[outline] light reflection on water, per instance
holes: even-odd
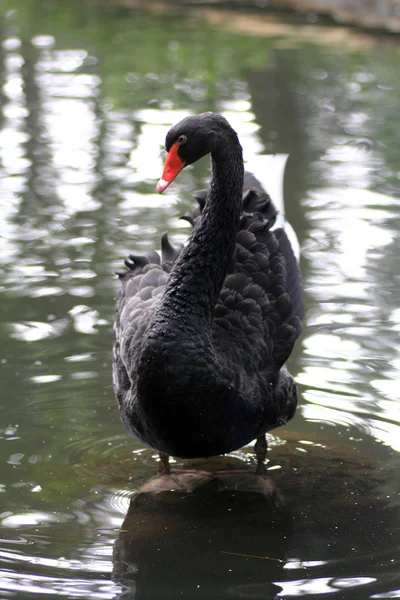
[[[385,77],[397,78],[395,65],[382,75],[379,60],[355,53],[347,65],[344,57],[311,55],[307,46],[295,48],[299,61],[278,42],[256,42],[215,30],[212,44],[198,32],[183,26],[169,34],[166,67],[157,75],[159,54],[143,74],[134,54],[122,68],[117,61],[119,14],[111,12],[106,21],[118,31],[107,57],[116,63],[101,64],[101,43],[72,34],[74,29],[20,32],[6,20],[0,65],[0,203],[2,219],[0,250],[4,345],[1,350],[4,408],[0,434],[3,479],[0,485],[2,541],[0,555],[3,567],[0,588],[7,597],[55,596],[103,598],[134,597],[133,587],[117,574],[119,561],[112,564],[113,545],[126,553],[126,566],[137,568],[122,533],[132,494],[156,471],[156,455],[129,438],[120,425],[112,393],[110,356],[113,298],[119,285],[111,277],[129,251],[159,247],[161,232],[169,230],[174,241],[184,241],[190,228],[177,218],[192,207],[191,192],[205,184],[208,176],[207,161],[184,171],[176,186],[162,198],[153,192],[163,164],[162,144],[168,127],[186,115],[205,110],[221,111],[238,131],[249,166],[265,151],[291,152],[286,181],[286,209],[302,242],[307,311],[305,331],[290,365],[302,389],[302,403],[293,425],[271,437],[271,475],[288,503],[287,514],[272,524],[263,522],[265,510],[256,513],[271,557],[281,550],[278,564],[233,558],[225,566],[218,552],[213,559],[222,591],[233,597],[266,598],[334,594],[338,597],[396,597],[398,587],[399,478],[394,467],[400,450],[399,355],[400,314],[398,306],[399,203],[391,150],[399,147],[386,132],[380,113],[387,100],[389,122],[392,115]],[[136,532],[140,559],[153,561],[152,548],[162,528],[152,530],[150,545],[144,528]],[[191,568],[190,597],[196,593],[212,598],[205,573]],[[213,74],[237,43],[241,63],[213,83]],[[156,49],[163,43],[157,16],[146,16],[144,30]],[[201,530],[193,515],[181,517],[197,534],[188,540],[206,561],[210,548],[201,555]],[[153,519],[168,528],[173,520],[167,505],[155,501]],[[175,76],[195,47],[199,62],[187,79]],[[247,449],[233,458],[236,469],[252,465]],[[228,522],[220,537],[223,549],[233,526]],[[259,53],[259,44],[266,45],[262,63],[249,59]],[[179,592],[180,575],[169,589],[171,597]],[[221,57],[206,54],[214,45],[221,48]],[[168,553],[178,563],[182,555],[172,549]],[[246,524],[241,542],[252,539]],[[118,95],[121,80],[127,86],[121,100]],[[139,515],[147,507],[137,503]],[[130,37],[123,43],[132,51]]]
[[[325,243],[317,247],[313,241],[314,231],[310,231],[309,248],[306,241],[304,252],[314,269],[312,284],[317,290],[318,308],[308,319],[309,333],[304,341],[306,363],[297,380],[307,387],[303,397],[309,402],[303,408],[304,417],[311,420],[357,426],[363,431],[399,451],[399,414],[398,369],[392,365],[400,353],[398,337],[387,322],[388,301],[382,294],[390,294],[390,286],[382,290],[381,277],[381,262],[397,251],[389,249],[398,243],[398,214],[392,210],[399,205],[398,199],[365,189],[334,188],[327,190],[315,190],[305,202],[311,223],[317,222],[319,230],[315,230],[316,237],[321,238],[321,222],[325,239],[331,250],[327,255]],[[400,277],[397,260],[390,275],[395,279]],[[371,168],[365,160],[366,173]],[[333,179],[336,175],[334,168],[330,174]],[[380,378],[384,371],[385,379]]]

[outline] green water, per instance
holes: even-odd
[[[398,103],[400,80],[400,45],[397,38],[377,38],[353,32],[338,37],[336,28],[277,22],[276,35],[233,32],[236,13],[213,27],[212,10],[182,8],[155,12],[87,2],[4,1],[0,10],[0,262],[1,344],[0,467],[0,598],[165,598],[250,598],[267,600],[297,596],[362,599],[400,597],[400,478],[398,472],[400,444],[400,212]],[[163,164],[162,144],[168,127],[185,115],[209,110],[225,114],[240,135],[249,169],[256,156],[266,153],[290,153],[285,180],[285,208],[303,246],[301,267],[307,306],[304,331],[288,366],[300,385],[302,401],[294,421],[270,437],[270,474],[285,509],[278,508],[263,497],[220,495],[137,495],[128,512],[131,497],[157,470],[157,456],[126,434],[120,421],[111,386],[112,307],[119,283],[113,275],[129,252],[159,248],[161,232],[168,230],[173,241],[184,241],[190,230],[178,217],[193,207],[192,192],[205,185],[210,171],[207,159],[184,171],[163,197],[154,192]],[[214,468],[253,467],[250,449],[214,463]],[[256,24],[267,17],[253,12]]]

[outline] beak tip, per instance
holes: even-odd
[[[165,180],[161,178],[158,182],[156,188],[157,191],[160,195],[168,186],[169,184],[170,183]]]

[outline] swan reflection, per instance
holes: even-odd
[[[118,600],[140,600],[182,597],[272,600],[284,597],[346,592],[346,598],[373,597],[385,588],[389,594],[400,585],[400,559],[397,539],[391,540],[388,532],[399,523],[397,463],[387,464],[385,471],[377,469],[377,460],[364,451],[362,446],[335,440],[327,435],[310,435],[301,440],[286,433],[286,440],[269,437],[271,449],[268,477],[254,475],[247,461],[251,452],[191,463],[194,470],[179,470],[179,464],[173,467],[172,476],[162,476],[147,481],[132,499],[114,547],[113,558],[113,581],[122,587]]]
[[[137,600],[175,597],[178,591],[186,597],[199,591],[206,598],[241,597],[250,580],[254,587],[260,586],[263,596],[273,597],[283,589],[272,582],[281,579],[292,537],[292,515],[284,506],[281,495],[268,477],[255,475],[242,471],[227,471],[214,474],[207,471],[178,471],[174,476],[163,475],[147,482],[132,499],[118,538],[115,543],[113,557],[113,579],[123,587],[119,598],[125,600]]]

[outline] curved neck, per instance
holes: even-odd
[[[182,251],[171,272],[168,284],[164,293],[162,311],[167,310],[169,317],[175,315],[182,321],[180,331],[185,327],[184,322],[189,326],[190,317],[196,321],[200,319],[209,321],[234,253],[242,204],[243,178],[244,174],[242,149],[235,133],[231,143],[217,149],[211,154],[212,170],[212,180],[204,209],[187,245]]]

